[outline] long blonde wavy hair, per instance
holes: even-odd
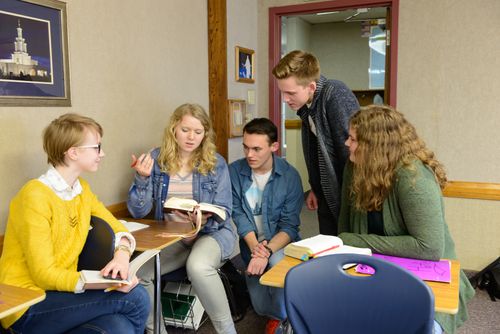
[[[178,107],[171,116],[168,124],[165,129],[158,159],[161,170],[171,175],[177,173],[181,168],[181,162],[178,149],[178,144],[175,135],[176,126],[181,122],[183,117],[187,115],[194,117],[200,121],[204,129],[204,136],[200,145],[194,152],[189,163],[191,168],[196,168],[199,173],[206,175],[210,172],[214,171],[217,161],[216,155],[215,136],[210,119],[204,109],[200,105],[187,103]]]
[[[395,180],[395,171],[399,166],[413,170],[412,163],[417,159],[421,161],[431,169],[441,189],[446,185],[447,179],[444,167],[435,157],[434,153],[427,148],[423,140],[418,137],[415,127],[407,121],[402,113],[388,106],[371,105],[361,109],[353,115],[350,121],[350,128],[356,131],[358,146],[354,154],[356,161],[353,165],[353,175],[350,195],[353,196],[356,209],[363,211],[381,210],[384,199],[388,196]]]

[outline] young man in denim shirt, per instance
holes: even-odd
[[[299,239],[300,212],[304,201],[301,179],[296,169],[287,162],[274,154],[278,150],[279,146],[277,139],[277,127],[267,118],[258,118],[249,122],[243,129],[243,146],[245,158],[234,162],[229,167],[233,196],[233,209],[232,216],[240,237],[241,256],[247,265],[246,274],[247,283],[253,307],[257,313],[271,318],[266,327],[266,333],[274,333],[280,322],[286,319],[283,289],[263,286],[259,282],[260,275],[284,258],[283,249],[288,243]]]

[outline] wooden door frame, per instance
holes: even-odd
[[[391,61],[390,65],[389,84],[389,104],[396,107],[397,79],[397,61],[399,0],[337,0],[335,1],[329,1],[285,6],[269,8],[269,51],[268,55],[269,73],[269,118],[275,123],[278,128],[280,141],[282,137],[281,130],[281,96],[278,89],[276,81],[272,73],[272,68],[279,62],[281,47],[281,18],[284,16],[322,12],[350,9],[354,8],[385,7],[390,7],[391,9],[390,35],[390,52],[389,56]]]
[[[228,98],[227,61],[227,39],[226,0],[207,0],[208,30],[208,40],[209,100],[209,113],[215,134],[215,143],[217,148],[217,152],[227,160],[228,156],[229,123]]]

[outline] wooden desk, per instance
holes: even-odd
[[[135,219],[136,222],[149,225],[148,228],[136,231],[132,233],[136,241],[136,251],[142,251],[150,249],[163,249],[173,244],[181,239],[180,237],[160,237],[159,234],[167,232],[189,233],[192,229],[191,224],[185,224],[181,223],[160,221],[145,219]]]
[[[0,284],[0,319],[8,316],[16,312],[33,305],[45,299],[45,292],[22,288],[4,284]]]
[[[137,222],[149,225],[148,228],[136,231],[132,233],[136,241],[136,251],[144,251],[150,249],[163,249],[181,240],[181,237],[174,236],[170,237],[162,237],[158,235],[165,232],[187,233],[191,231],[193,227],[189,224],[187,224],[172,222],[160,221],[145,219],[133,219]],[[159,252],[155,257],[155,270],[154,313],[155,317],[154,328],[154,333],[160,333],[161,317],[161,278],[160,255]]]
[[[458,311],[459,300],[460,264],[458,260],[450,260],[451,264],[451,283],[425,281],[433,291],[435,299],[435,311],[450,314],[456,314]],[[284,288],[285,277],[288,271],[293,267],[301,263],[301,260],[285,256],[281,261],[263,275],[260,277],[260,283],[264,285]],[[354,272],[354,268],[352,268],[347,271],[356,275],[363,275]]]

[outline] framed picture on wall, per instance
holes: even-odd
[[[246,122],[246,101],[238,99],[228,99],[229,107],[229,135],[231,138],[236,137],[241,137],[243,134],[243,128]]]
[[[250,49],[244,48],[236,45],[235,50],[235,67],[236,81],[240,82],[251,83],[255,83],[255,70],[254,66],[255,64],[255,51]]]
[[[65,3],[57,0],[1,0],[0,6],[0,105],[9,106],[71,106],[70,90],[66,23],[67,19]]]

